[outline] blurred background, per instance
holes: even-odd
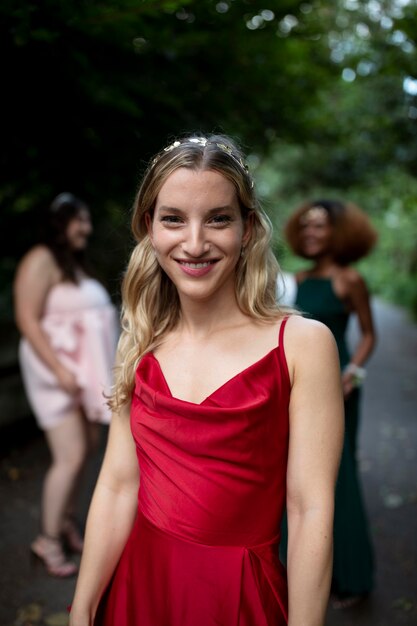
[[[86,200],[91,209],[95,227],[90,256],[116,303],[119,298],[120,279],[132,245],[129,229],[130,209],[138,182],[150,156],[182,132],[227,132],[243,144],[264,206],[275,226],[275,251],[284,270],[293,271],[301,266],[282,242],[281,227],[289,213],[306,198],[331,197],[353,200],[367,212],[380,234],[377,249],[359,267],[375,297],[402,307],[398,325],[411,324],[417,313],[417,4],[414,0],[179,0],[58,0],[3,0],[0,6],[1,27],[2,89],[0,193],[0,424],[3,454],[7,456],[5,480],[18,480],[22,476],[15,458],[10,460],[17,432],[30,440],[32,429],[20,430],[28,409],[21,386],[16,351],[18,336],[13,321],[11,285],[18,260],[36,240],[41,212],[57,193],[67,190]],[[397,614],[404,616],[397,623],[412,624],[416,600],[396,594]],[[384,624],[371,618],[362,624]],[[26,619],[15,624],[42,623]]]
[[[1,320],[11,319],[10,284],[18,258],[34,241],[39,211],[58,193],[66,189],[86,200],[92,208],[96,230],[94,259],[115,291],[131,245],[128,232],[129,211],[141,171],[151,155],[178,134],[191,131],[224,131],[239,139],[247,150],[265,207],[276,225],[276,251],[283,265],[291,264],[279,239],[281,225],[289,211],[306,197],[328,195],[351,198],[367,211],[381,234],[378,250],[362,269],[374,292],[417,311],[417,56],[416,52],[417,6],[413,0],[220,1],[204,0],[125,0],[98,2],[55,0],[1,2],[2,106],[0,189],[1,213]]]

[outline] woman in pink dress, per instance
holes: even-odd
[[[75,552],[82,552],[83,541],[73,517],[74,494],[81,470],[90,450],[95,448],[100,434],[100,424],[109,424],[110,414],[103,392],[109,393],[112,379],[112,370],[117,337],[117,322],[115,309],[104,287],[89,274],[84,253],[92,228],[90,214],[86,204],[69,193],[62,193],[51,203],[46,222],[45,244],[33,247],[20,262],[15,281],[15,301],[16,321],[22,336],[19,348],[19,358],[23,380],[28,399],[38,424],[45,433],[52,460],[44,481],[41,512],[41,532],[31,545],[32,554],[42,560],[50,576],[65,577],[76,574],[78,567],[65,555],[64,546]]]
[[[132,224],[136,242],[123,283],[123,330],[119,344],[118,366],[108,447],[87,519],[86,543],[70,619],[71,626],[300,626],[317,626],[323,624],[331,577],[332,533],[334,489],[343,433],[342,398],[336,345],[326,326],[280,310],[274,302],[278,267],[270,248],[270,226],[257,201],[252,180],[239,149],[227,136],[187,137],[163,149],[150,164],[135,201]],[[289,521],[288,571],[284,570],[278,557],[280,523],[285,502]]]

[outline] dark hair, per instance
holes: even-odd
[[[77,269],[81,269],[85,274],[92,275],[88,267],[84,250],[73,250],[69,244],[67,237],[67,228],[69,223],[83,210],[88,210],[87,204],[72,194],[67,192],[63,192],[56,196],[47,210],[47,214],[44,226],[44,243],[50,250],[63,274],[63,279],[76,283],[78,282]]]
[[[284,229],[285,236],[290,246],[295,254],[304,258],[309,258],[304,254],[300,237],[302,217],[312,208],[319,207],[325,210],[333,229],[331,251],[336,262],[342,265],[347,265],[364,257],[371,251],[377,240],[377,233],[366,215],[358,206],[350,202],[344,203],[336,200],[320,199],[303,203],[292,215],[287,222]]]

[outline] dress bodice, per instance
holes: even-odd
[[[116,318],[115,309],[106,290],[98,281],[92,278],[82,278],[79,283],[61,282],[52,287],[47,296],[41,323],[44,330],[48,336],[53,348],[69,355],[76,355],[83,345],[88,346],[89,343],[99,341],[99,336],[103,330],[107,334],[112,333],[111,341],[114,345],[114,337],[116,330]]]
[[[150,353],[144,356],[138,366],[131,413],[131,426],[137,449],[141,475],[139,495],[139,509],[156,526],[176,535],[209,545],[255,545],[270,541],[277,536],[285,500],[286,470],[288,447],[288,412],[290,385],[282,338],[278,346],[256,362],[226,382],[198,405],[172,396],[157,359]]]
[[[110,299],[108,293],[100,283],[95,279],[88,277],[84,277],[78,283],[66,282],[62,282],[58,283],[51,288],[47,296],[44,308],[44,317],[57,314],[68,314],[80,312],[87,309],[106,307],[110,304]]]
[[[118,324],[116,310],[105,288],[96,279],[84,277],[78,283],[62,282],[52,287],[47,296],[41,321],[42,327],[59,359],[76,377],[80,388],[84,390],[86,401],[91,408],[91,414],[103,415],[103,387],[108,394],[112,383],[112,371],[118,334]],[[106,407],[106,420],[110,420],[110,412]],[[24,338],[23,343],[28,344]]]
[[[295,304],[298,309],[308,317],[319,321],[323,323],[330,329],[334,336],[338,347],[341,366],[343,368],[349,361],[349,354],[346,341],[346,332],[350,314],[345,305],[335,292],[330,278],[314,277],[308,277],[298,284],[297,293]]]
[[[281,323],[279,345],[253,364],[228,380],[198,404],[174,398],[158,361],[151,352],[143,356],[137,368],[130,418],[140,469],[140,485],[136,520],[107,594],[103,598],[94,626],[167,626],[284,626],[288,620],[286,572],[279,560],[280,525],[285,500],[289,429],[289,407],[290,383],[283,345],[285,320]]]

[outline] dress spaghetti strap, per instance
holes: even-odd
[[[285,353],[284,342],[284,333],[286,324],[290,316],[287,316],[282,320],[279,331],[278,347],[279,361],[281,368],[282,372],[290,385],[290,377]]]
[[[282,321],[280,326],[279,333],[279,346],[283,346],[283,338],[284,334],[285,326],[289,318],[289,316],[286,316]]]

